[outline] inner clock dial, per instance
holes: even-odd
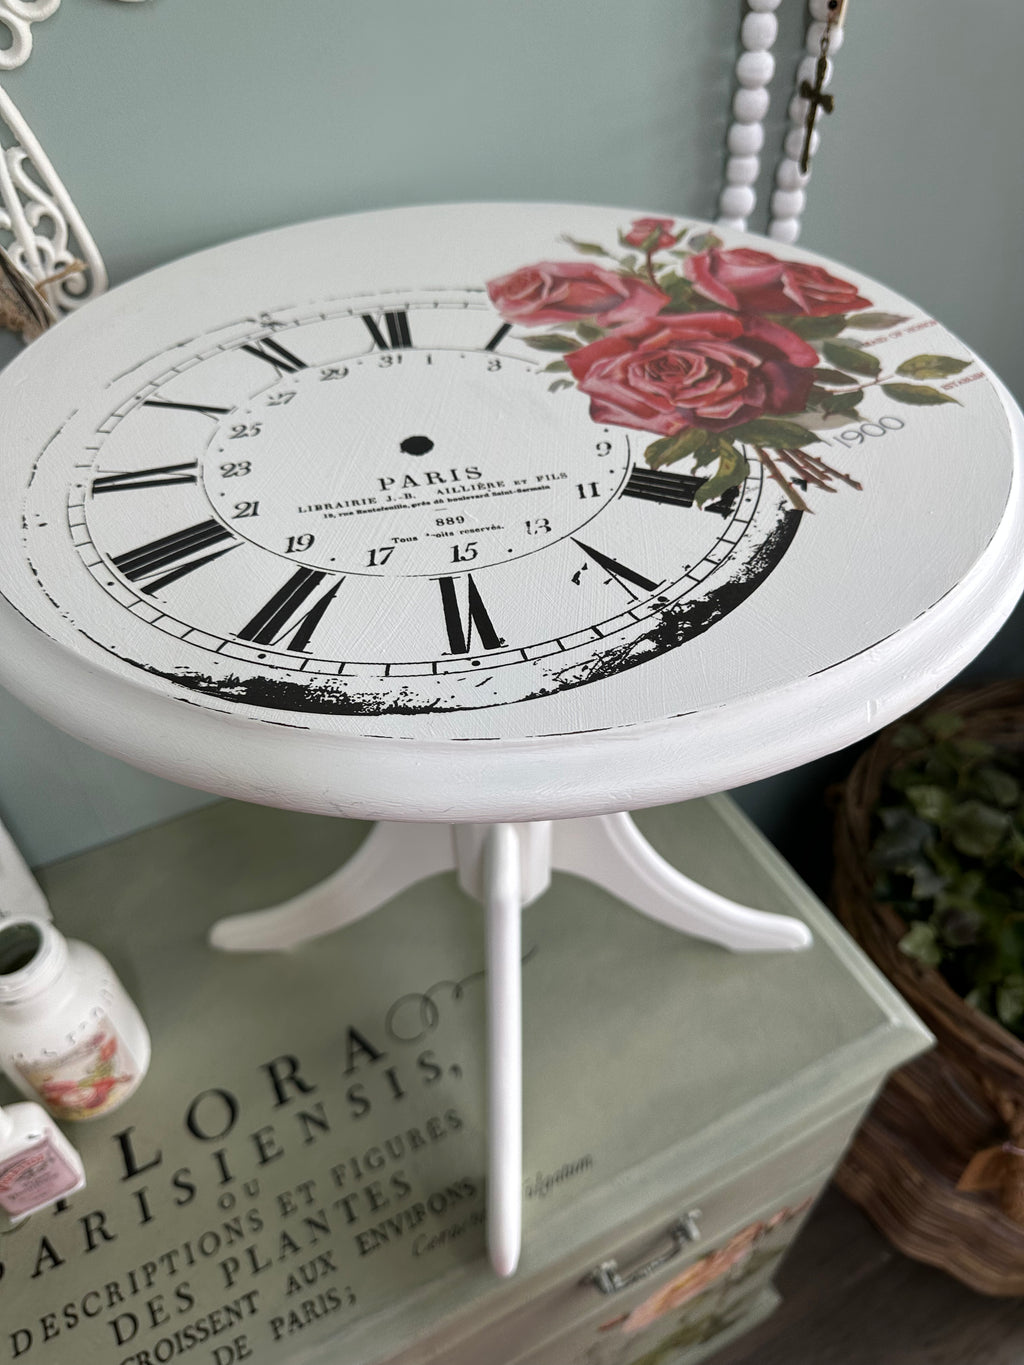
[[[628,435],[582,424],[575,404],[549,392],[549,379],[530,361],[470,351],[405,349],[402,353],[366,355],[299,370],[221,419],[201,462],[201,482],[216,514],[239,535],[266,550],[312,568],[348,575],[401,578],[467,573],[506,563],[574,535],[608,505],[626,480],[629,463]]]

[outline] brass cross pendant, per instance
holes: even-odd
[[[799,87],[799,94],[810,102],[805,129],[805,135],[799,164],[801,173],[807,174],[809,167],[811,140],[819,110],[823,110],[826,114],[831,114],[835,106],[834,96],[823,91],[823,86],[827,73],[828,60],[826,52],[822,52],[817,61],[815,85],[811,86],[810,81],[804,80]]]

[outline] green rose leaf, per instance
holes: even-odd
[[[579,240],[568,235],[564,235],[563,240],[577,251],[585,255],[604,256],[610,256],[608,252],[598,244]]]
[[[701,507],[707,503],[716,499],[731,489],[741,486],[750,473],[750,467],[746,457],[727,442],[725,444],[729,449],[721,454],[717,471],[698,488],[695,497],[696,504]]]
[[[559,379],[549,385],[549,391],[554,392],[573,387],[573,382],[569,380]]]
[[[644,456],[645,461],[650,468],[656,469],[675,463],[684,458],[698,453],[711,439],[708,433],[700,429],[692,428],[675,436],[666,437],[656,441],[647,446]]]
[[[701,252],[718,249],[723,245],[722,239],[712,232],[705,232],[690,238],[687,244],[692,251]]]
[[[864,389],[857,389],[841,393],[829,393],[822,391],[824,395],[820,401],[820,405],[826,413],[850,413],[855,415],[857,408],[864,397]]]
[[[576,322],[575,329],[581,340],[588,343],[599,339],[606,334],[601,328],[585,322]]]
[[[568,372],[569,367],[564,360],[556,360],[543,367],[543,372],[547,373],[558,372]]]
[[[942,954],[936,939],[935,932],[930,924],[921,921],[914,924],[899,942],[899,948],[905,954],[929,966],[937,966],[941,960]]]
[[[881,385],[883,392],[893,400],[910,405],[936,405],[950,403],[958,403],[956,399],[930,386],[894,382]]]
[[[819,442],[821,438],[805,427],[795,422],[772,418],[760,418],[729,429],[730,439],[738,440],[754,445],[778,449],[797,448]]]
[[[559,334],[552,334],[523,338],[531,348],[543,351],[568,352],[578,349],[581,343],[577,339]]]
[[[857,380],[850,375],[833,369],[825,368],[816,368],[813,373],[817,383],[835,386],[840,386],[852,384],[856,384]]]
[[[846,342],[838,341],[825,341],[822,349],[828,360],[838,367],[852,371],[856,374],[874,377],[879,374],[881,367],[880,359]]]
[[[895,314],[878,311],[855,314],[849,318],[848,325],[852,328],[863,330],[886,330],[900,325],[909,321],[907,317]]]
[[[678,274],[667,273],[658,277],[657,286],[669,296],[670,302],[662,311],[670,314],[707,310],[708,302],[699,296],[691,282]]]
[[[790,315],[770,315],[772,320],[794,332],[805,340],[811,341],[838,336],[847,327],[848,319],[845,315],[818,317],[797,317]]]
[[[946,377],[960,373],[971,364],[972,360],[961,360],[946,356],[920,354],[903,362],[896,368],[896,373],[916,380]]]

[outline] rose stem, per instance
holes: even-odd
[[[647,274],[650,281],[655,288],[661,288],[658,284],[653,265],[653,251],[649,249],[646,253],[646,264]]]
[[[763,465],[767,468],[769,475],[783,487],[793,506],[802,511],[812,511],[796,490],[780,471],[765,449],[755,446],[756,451]]]
[[[799,475],[815,485],[829,492],[836,492],[835,488],[806,462],[801,452],[789,449],[780,449],[778,453],[782,461],[789,464]]]
[[[803,451],[803,458],[809,462],[812,466],[827,474],[838,478],[857,490],[862,491],[863,485],[852,477],[835,469],[816,456]]]

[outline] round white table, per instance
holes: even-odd
[[[862,738],[932,694],[978,652],[1007,616],[1024,583],[1021,416],[1006,391],[963,344],[899,295],[813,253],[685,221],[604,208],[485,204],[408,209],[330,219],[240,240],[169,265],[102,296],[46,333],[0,375],[0,610],[3,684],[61,728],[172,780],[246,800],[381,821],[351,863],[292,903],[221,921],[211,938],[220,949],[284,949],[365,915],[423,876],[454,867],[464,889],[486,903],[491,1072],[489,1238],[495,1268],[508,1275],[518,1261],[521,1148],[519,913],[560,869],[591,879],[658,920],[736,950],[794,950],[809,941],[803,924],[726,901],[678,874],[645,844],[625,812],[761,779]]]

